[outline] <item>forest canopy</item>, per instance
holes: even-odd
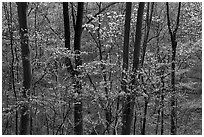
[[[2,135],[9,135],[114,135],[202,135],[202,2],[196,2],[74,2],[2,2]]]

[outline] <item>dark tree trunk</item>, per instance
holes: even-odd
[[[163,135],[164,131],[164,92],[165,88],[164,81],[164,77],[161,77],[162,86],[161,93],[161,135]]]
[[[75,65],[76,69],[75,67],[76,70],[78,66],[82,65],[82,61],[80,55],[81,36],[82,32],[83,14],[83,7],[84,3],[82,2],[78,2],[77,14],[76,25],[75,32],[74,45],[75,55],[76,53],[75,62],[76,63]],[[80,98],[81,94],[81,85],[80,81],[76,79],[75,82],[77,82],[73,85],[75,85],[75,91],[78,95],[78,97],[75,101],[74,106],[74,133],[77,135],[82,135],[83,133],[83,125],[82,108],[82,102]],[[79,73],[78,71],[75,71],[75,77],[77,77]]]
[[[145,3],[144,2],[140,2],[139,5],[137,17],[136,31],[135,38],[134,48],[133,63],[133,70],[135,73],[139,65],[139,57],[141,38],[142,33],[141,31],[142,27],[143,13]],[[132,96],[128,94],[125,100],[125,104],[124,108],[123,117],[125,116],[125,121],[127,121],[123,123],[126,125],[123,125],[124,127],[122,131],[125,131],[121,134],[128,134],[128,136],[131,132],[131,128],[132,124],[134,107],[133,100],[134,100]],[[135,77],[133,76],[132,84],[135,85]]]
[[[64,22],[64,26],[65,40],[65,46],[69,51],[70,49],[70,26],[69,15],[68,2],[63,2],[63,12]]]
[[[161,109],[157,110],[157,118],[156,123],[155,134],[157,135],[158,134],[158,130],[160,117],[160,110]]]
[[[20,2],[16,4],[19,6],[17,6],[20,30],[21,48],[22,55],[23,73],[23,84],[22,97],[25,102],[22,105],[21,109],[20,126],[20,134],[23,135],[29,134],[29,113],[28,111],[29,107],[27,102],[27,95],[30,94],[31,80],[31,72],[30,55],[30,51],[28,43],[28,38],[27,21],[27,3],[25,2]]]
[[[148,104],[148,99],[149,98],[145,97],[145,101],[144,110],[143,122],[142,125],[143,123],[141,131],[141,135],[145,135],[146,119],[147,112]]]
[[[127,2],[126,4],[126,8],[125,23],[124,41],[123,50],[123,70],[126,72],[128,69],[129,50],[129,38],[130,28],[131,14],[131,10],[132,4],[131,2]],[[131,111],[130,100],[130,96],[128,95],[126,99],[124,101],[124,108],[122,118],[122,124],[123,122],[122,129],[122,135],[129,135],[131,131],[131,121],[128,121],[132,119],[129,117],[132,117],[130,113]],[[126,73],[122,72],[122,78],[121,87],[124,92],[127,93],[127,88],[126,90],[127,83],[125,82],[127,78]]]
[[[65,44],[65,48],[68,48],[66,49],[71,50],[70,41],[70,24],[69,15],[68,2],[63,2],[63,10],[64,26],[64,30]],[[73,79],[75,74],[74,70],[71,60],[69,57],[66,57],[65,60],[65,64],[67,68],[68,73],[70,73]],[[68,110],[67,113],[66,113],[64,117],[63,115],[63,121],[61,125],[59,127],[56,133],[57,135],[62,126],[65,121],[68,114]]]
[[[176,22],[176,26],[174,30],[172,32],[171,27],[170,19],[168,2],[166,3],[167,11],[167,22],[169,33],[171,38],[172,50],[172,54],[171,71],[172,71],[171,74],[171,87],[172,85],[171,90],[172,90],[171,97],[171,132],[170,130],[171,135],[176,135],[177,130],[176,121],[176,100],[175,93],[176,95],[175,88],[175,69],[176,53],[177,42],[176,39],[176,34],[179,26],[180,10],[181,6],[181,2],[179,2],[178,11],[177,19]]]
[[[131,14],[131,10],[132,4],[131,2],[127,2],[126,4],[126,8],[125,23],[124,38],[123,53],[123,68],[126,72],[128,70],[129,62],[129,42],[130,28]]]
[[[69,15],[68,2],[63,2],[63,9],[64,25],[64,31],[65,43],[65,47],[69,50],[71,49],[70,44],[70,26]],[[73,67],[71,61],[72,60],[68,57],[66,57],[65,60],[65,64],[67,68],[67,71],[73,76],[74,76],[74,72]]]
[[[142,25],[143,15],[144,7],[145,3],[144,2],[140,2],[139,5],[137,16],[136,32],[135,37],[134,48],[133,63],[133,70],[134,72],[138,69],[139,65],[140,49],[141,42],[142,32]]]
[[[137,117],[137,112],[135,108],[134,117],[133,130],[133,135],[137,134],[136,133],[136,129]]]

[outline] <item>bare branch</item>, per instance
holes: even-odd
[[[176,27],[173,33],[175,36],[178,29],[179,25],[180,13],[181,6],[181,2],[179,2],[178,11],[177,20]]]

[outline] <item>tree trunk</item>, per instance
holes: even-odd
[[[27,101],[27,95],[31,94],[30,93],[31,81],[31,72],[30,55],[30,51],[28,43],[28,38],[27,21],[27,3],[25,2],[20,2],[16,4],[19,6],[17,6],[20,30],[21,48],[22,55],[23,73],[23,84],[22,97],[24,101],[23,105],[22,103],[21,111],[20,116],[21,114],[20,121],[20,134],[23,135],[29,134],[29,113],[28,111],[29,107]]]
[[[83,14],[83,7],[84,3],[82,2],[78,2],[77,16],[76,23],[75,33],[74,44],[75,58],[75,68],[76,70],[78,66],[82,65],[82,61],[80,55],[81,37],[82,32]],[[75,86],[75,93],[79,95],[78,96],[75,101],[74,106],[74,133],[77,135],[82,135],[83,133],[83,125],[82,108],[82,102],[80,98],[81,94],[81,85],[80,81],[76,78],[75,81],[74,88]],[[79,73],[78,71],[75,71],[75,77],[77,77],[78,77]]]
[[[138,70],[139,62],[139,57],[141,38],[142,33],[141,31],[142,27],[143,13],[145,3],[144,2],[140,2],[139,5],[137,16],[136,32],[135,37],[134,49],[133,62],[133,72],[136,72],[137,68]],[[132,96],[131,95],[127,95],[125,102],[124,110],[123,115],[124,118],[125,116],[125,121],[123,126],[123,130],[121,131],[125,131],[121,134],[127,134],[128,136],[131,132],[131,130],[133,115],[133,111],[134,107],[133,100],[134,100]],[[133,76],[132,85],[135,85],[135,76]]]
[[[63,9],[64,25],[64,31],[65,43],[65,47],[69,50],[71,49],[70,44],[70,26],[69,15],[68,2],[63,2]],[[65,64],[67,68],[68,73],[69,73],[73,76],[74,76],[74,72],[73,67],[71,61],[72,60],[68,57],[66,57],[65,60]]]
[[[152,18],[154,7],[154,2],[151,3],[151,7],[150,9],[150,5],[148,2],[147,5],[148,3],[147,8],[146,20],[146,24],[145,31],[146,29],[143,43],[143,45],[142,48],[143,46],[141,61],[141,66],[143,67],[145,55],[146,53],[146,49],[148,41],[150,29],[151,24],[152,20]]]
[[[68,2],[63,2],[63,10],[64,26],[64,30],[65,44],[65,48],[68,48],[66,49],[71,50],[70,41],[70,24],[69,15]],[[71,60],[69,57],[66,57],[65,60],[65,64],[67,68],[68,73],[70,73],[73,79],[74,77],[74,71]],[[57,135],[60,129],[63,125],[63,124],[65,121],[68,114],[68,110],[67,113],[66,113],[64,117],[63,115],[63,121],[61,125],[59,127],[56,133],[56,135]]]
[[[157,112],[157,117],[155,130],[155,133],[157,136],[158,132],[159,123],[160,115],[160,109],[158,110],[157,110],[156,114]]]
[[[123,54],[123,67],[122,78],[121,87],[124,92],[127,93],[127,88],[126,90],[127,83],[126,81],[127,77],[125,72],[127,72],[128,68],[129,50],[129,38],[130,28],[131,14],[131,10],[132,4],[131,2],[127,2],[126,4],[126,8],[125,23],[125,30],[124,37]],[[122,129],[122,135],[129,135],[131,131],[131,122],[128,120],[132,119],[129,117],[132,117],[130,113],[131,112],[131,108],[130,103],[132,103],[128,101],[130,101],[130,96],[128,95],[124,102],[124,108],[122,118],[122,124],[123,122]]]
[[[148,104],[148,98],[146,97],[144,97],[145,99],[144,114],[143,119],[143,123],[141,131],[141,135],[145,135],[146,119],[147,112]]]
[[[169,13],[169,9],[168,2],[166,3],[167,11],[167,22],[169,33],[171,38],[172,50],[172,54],[171,71],[171,88],[172,92],[171,97],[171,132],[170,130],[171,135],[176,135],[177,130],[176,121],[176,99],[175,95],[176,97],[175,86],[175,69],[176,53],[177,42],[176,39],[176,34],[179,26],[180,10],[181,6],[181,2],[179,2],[178,11],[177,19],[176,22],[176,26],[174,30],[172,32],[171,27]]]
[[[165,87],[164,83],[165,85],[164,78],[165,77],[161,77],[162,86],[161,93],[161,135],[163,135],[164,131],[164,94]],[[162,73],[162,75],[163,75],[163,74]]]
[[[145,57],[147,44],[148,44],[148,41],[150,29],[152,18],[153,10],[154,6],[154,2],[151,3],[151,9],[150,7],[150,3],[146,3],[148,4],[147,7],[146,22],[145,33],[143,45],[143,48],[141,60],[141,67],[143,67]],[[146,119],[147,110],[148,102],[148,98],[146,97],[144,97],[145,102],[144,111],[143,124],[141,132],[142,135],[145,135]]]
[[[63,11],[64,23],[64,27],[65,41],[65,46],[69,51],[70,49],[70,26],[69,15],[68,2],[63,2]]]
[[[124,32],[125,30],[124,34],[124,38],[123,53],[123,68],[126,72],[128,70],[129,62],[129,42],[130,28],[131,14],[131,10],[132,4],[131,2],[127,2],[126,5],[126,11],[125,20],[125,24],[124,28],[125,26],[124,30],[125,28]]]
[[[135,108],[134,117],[133,130],[133,135],[137,134],[136,133],[136,129],[137,117],[137,112]]]
[[[109,97],[109,91],[107,86],[106,86],[103,88],[105,89],[105,93],[107,102],[105,106],[105,110],[106,122],[106,129],[108,135],[110,132],[110,127],[112,116],[110,103],[109,100],[110,102]],[[100,33],[101,25],[99,22],[97,32],[98,36],[99,54],[100,58],[99,56],[100,61],[103,61],[102,48],[101,37]],[[107,85],[107,75],[105,72],[103,75],[103,79],[105,83],[105,85]],[[101,2],[98,4],[99,12],[100,13],[101,11],[102,4]],[[101,65],[102,71],[107,68],[105,66],[105,65]],[[98,19],[100,23],[101,20],[101,17],[99,15]]]
[[[134,48],[133,63],[133,70],[135,73],[138,68],[139,66],[140,48],[141,43],[142,29],[142,25],[143,15],[144,7],[145,3],[144,2],[140,2],[139,5],[137,16],[136,32],[135,37]]]

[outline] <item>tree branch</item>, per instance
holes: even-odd
[[[177,19],[176,27],[173,33],[173,35],[177,35],[176,34],[176,33],[178,29],[179,25],[180,13],[181,6],[181,2],[179,2],[178,12]],[[174,36],[174,37],[175,37],[175,36]]]
[[[101,13],[111,6],[117,3],[118,2],[113,2],[111,3],[107,6],[102,9],[97,13],[92,17],[97,17],[97,15],[101,14]],[[92,18],[88,20],[86,24],[88,24],[95,19],[93,18]],[[84,27],[83,26],[83,28],[84,28]]]
[[[171,29],[170,21],[169,12],[169,7],[168,2],[166,2],[167,16],[167,24],[168,28],[171,38],[172,39],[173,39],[173,35]]]

